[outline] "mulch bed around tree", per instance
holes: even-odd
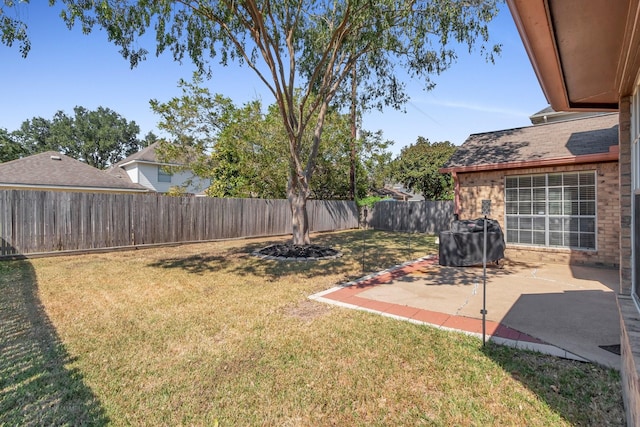
[[[310,260],[333,259],[340,257],[342,254],[335,249],[316,245],[296,245],[288,243],[289,244],[275,244],[258,250],[253,252],[253,255],[268,259],[303,261]]]

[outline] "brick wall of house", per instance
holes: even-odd
[[[497,220],[505,231],[505,214],[504,193],[505,175],[523,175],[555,172],[596,171],[597,189],[597,251],[580,251],[563,248],[543,248],[539,247],[507,244],[506,258],[523,262],[546,262],[576,264],[610,267],[618,267],[620,260],[619,256],[620,244],[620,213],[618,180],[619,175],[617,162],[576,165],[466,173],[458,173],[460,202],[458,209],[460,219],[470,219],[481,218],[481,200],[488,199],[492,201],[490,217]]]

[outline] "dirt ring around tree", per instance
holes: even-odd
[[[286,261],[310,261],[335,259],[342,256],[341,252],[332,248],[315,245],[296,245],[288,243],[289,244],[274,244],[252,252],[253,255],[264,259]]]

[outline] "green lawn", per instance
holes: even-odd
[[[342,249],[344,257],[329,261],[290,263],[263,260],[247,254],[279,239],[244,240],[98,254],[0,262],[0,425],[305,425],[409,425],[460,426],[515,425],[624,425],[619,373],[601,367],[490,345],[484,349],[477,338],[382,317],[374,314],[325,305],[306,299],[310,295],[339,283],[436,251],[432,236],[352,231],[315,236],[313,242]]]

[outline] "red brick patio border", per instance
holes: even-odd
[[[369,299],[358,294],[381,284],[389,283],[398,278],[439,262],[437,257],[428,257],[384,271],[372,276],[367,276],[359,280],[347,283],[321,294],[323,298],[377,312],[391,315],[405,319],[429,324],[444,328],[453,329],[476,334],[482,334],[482,319],[454,315],[422,309],[414,307]],[[511,340],[539,344],[548,344],[543,341],[497,322],[486,320],[486,335]]]

